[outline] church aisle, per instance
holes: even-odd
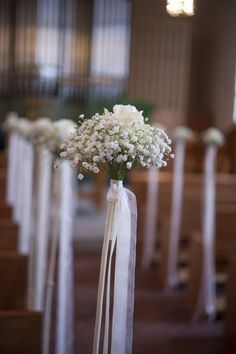
[[[134,326],[134,339],[133,354],[233,354],[234,352],[224,340],[222,336],[223,330],[223,326],[222,322],[193,324],[189,324],[189,316],[184,306],[184,294],[182,290],[167,294],[156,287],[157,269],[154,267],[145,273],[137,269],[136,280],[135,307]],[[76,252],[75,259],[75,340],[76,354],[87,354],[92,352],[92,343],[96,305],[96,290],[98,281],[100,258],[98,253],[82,253]]]

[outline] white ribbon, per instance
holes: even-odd
[[[43,320],[43,337],[42,354],[50,354],[50,343],[51,325],[52,309],[53,293],[55,285],[55,273],[57,253],[58,246],[59,232],[60,215],[61,179],[60,169],[56,169],[54,173],[52,199],[53,203],[51,217],[52,215],[52,224],[50,250],[48,272],[46,287],[45,306]]]
[[[146,209],[146,214],[144,231],[143,236],[143,248],[142,265],[143,269],[147,269],[151,263],[155,247],[156,236],[157,230],[157,216],[158,200],[159,178],[159,169],[153,167],[148,170],[147,198]]]
[[[19,248],[20,252],[24,254],[28,254],[30,249],[30,240],[32,228],[31,222],[32,220],[32,200],[33,184],[34,162],[34,152],[32,144],[28,141],[25,140],[22,142],[23,146],[24,159],[22,161],[22,181],[21,185],[22,189],[21,194],[21,209],[22,207],[21,216],[20,233],[19,244]]]
[[[75,210],[74,187],[75,181],[74,176],[74,172],[70,166],[68,161],[64,161],[61,166],[61,193],[60,216],[59,248],[58,267],[57,307],[56,336],[56,354],[73,354],[73,276],[73,233],[74,227],[73,223]]]
[[[33,175],[32,198],[31,222],[31,235],[29,245],[29,265],[28,270],[29,268],[28,275],[28,307],[33,310],[35,305],[35,285],[36,281],[35,277],[36,273],[36,259],[37,251],[36,236],[38,223],[37,222],[39,203],[38,204],[39,193],[39,189],[40,167],[40,163],[41,148],[33,148],[34,159],[33,170]]]
[[[168,260],[167,279],[167,286],[173,287],[177,285],[178,283],[177,266],[179,245],[181,224],[182,212],[183,188],[184,167],[185,153],[185,140],[180,139],[176,140],[174,165],[172,197],[171,212],[170,226],[169,245]]]
[[[52,157],[50,152],[46,149],[43,146],[40,151],[39,162],[39,177],[38,200],[38,206],[37,210],[38,214],[37,220],[36,235],[36,265],[35,269],[36,289],[34,305],[34,309],[42,311],[44,306],[45,282],[47,267],[48,252],[49,234],[50,205],[51,197],[50,199],[51,185]]]
[[[8,153],[7,160],[8,158],[7,184],[7,192],[6,199],[8,204],[12,206],[14,205],[15,197],[15,187],[17,171],[18,148],[17,144],[19,142],[18,141],[16,133],[12,132],[11,132],[9,136],[8,149]]]
[[[214,251],[215,243],[215,203],[216,199],[215,182],[215,165],[217,149],[217,145],[209,144],[206,150],[204,165],[204,190],[203,199],[204,203],[203,208],[202,224],[203,230],[203,264],[201,284],[198,300],[194,315],[194,319],[199,318],[203,313],[207,314],[210,318],[214,318],[216,314],[216,300],[215,277],[215,249]]]
[[[132,348],[133,315],[134,297],[135,260],[136,256],[136,232],[137,214],[136,199],[133,193],[123,187],[122,181],[117,181],[111,180],[111,184],[107,195],[108,207],[105,230],[102,254],[97,299],[97,306],[95,328],[93,347],[93,354],[98,354],[102,319],[103,302],[104,296],[106,275],[107,273],[106,290],[105,330],[104,334],[103,354],[111,353],[112,354],[131,354]],[[116,245],[116,252],[113,310],[112,323],[111,349],[109,352],[109,325],[110,303],[110,283],[112,260],[112,256]]]
[[[15,221],[21,226],[22,220],[22,213],[23,207],[22,209],[24,197],[23,188],[23,181],[24,175],[23,177],[24,165],[24,140],[21,136],[17,136],[17,161],[16,165],[15,182],[15,205],[13,211],[13,216]]]

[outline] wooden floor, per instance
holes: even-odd
[[[236,353],[236,349],[232,347],[223,337],[223,324],[220,320],[213,323],[205,322],[196,324],[190,323],[190,317],[185,307],[184,291],[180,290],[170,293],[166,293],[162,290],[158,289],[158,279],[157,268],[153,267],[150,271],[143,273],[137,269],[136,276],[135,311],[134,330],[134,343],[133,354],[232,354]],[[99,268],[99,254],[85,254],[77,253],[75,259],[75,282],[76,286],[75,291],[75,354],[89,354],[92,350],[92,344],[96,303],[96,292],[98,280]]]

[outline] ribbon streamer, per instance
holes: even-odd
[[[201,283],[199,295],[193,318],[195,320],[199,318],[203,314],[207,314],[211,318],[215,318],[216,312],[216,306],[215,271],[215,259],[214,255],[215,239],[215,203],[216,199],[215,182],[215,165],[217,150],[217,146],[212,144],[207,147],[204,164],[204,187],[203,202],[204,200],[202,221],[203,233],[203,266]]]
[[[153,255],[155,247],[156,234],[157,230],[156,226],[157,222],[158,197],[159,181],[159,169],[153,167],[148,170],[147,200],[146,211],[145,225],[144,230],[143,245],[142,268],[147,269],[150,265]]]
[[[108,207],[102,253],[97,300],[97,306],[93,348],[93,354],[99,354],[99,347],[101,328],[106,275],[107,273],[106,290],[105,330],[104,335],[103,354],[109,353],[109,326],[111,270],[113,253],[116,245],[116,252],[113,309],[112,324],[111,347],[110,353],[115,354],[131,354],[132,348],[133,315],[134,297],[135,260],[136,256],[136,235],[137,213],[136,199],[133,193],[123,187],[122,181],[111,180],[111,184],[107,195]]]
[[[59,232],[60,214],[60,204],[61,184],[60,180],[61,180],[60,170],[56,169],[54,173],[53,187],[52,198],[53,201],[51,217],[52,215],[52,228],[51,233],[52,235],[50,245],[50,253],[49,260],[48,275],[46,287],[45,306],[43,320],[43,346],[42,354],[50,354],[50,343],[51,325],[52,309],[53,293],[55,285],[55,275],[56,261],[58,245]]]
[[[24,163],[24,140],[21,136],[17,136],[17,150],[18,148],[17,155],[16,169],[15,182],[15,206],[13,210],[13,214],[14,219],[19,225],[21,228],[22,216],[22,209],[24,197],[23,188],[23,181],[24,175],[23,177]]]
[[[48,250],[49,236],[49,229],[50,207],[50,203],[51,199],[50,195],[51,187],[52,161],[52,156],[50,152],[46,149],[43,146],[40,151],[39,162],[39,177],[38,200],[38,206],[37,210],[38,214],[36,232],[36,241],[35,239],[36,247],[36,252],[35,281],[35,294],[34,309],[42,312],[44,305],[45,282],[47,267]]]
[[[74,172],[70,166],[68,161],[64,161],[61,166],[61,194],[60,217],[59,246],[58,269],[57,307],[56,336],[56,354],[72,354],[73,352],[73,307],[73,233],[74,227],[73,223],[75,210],[74,187],[75,183]]]
[[[37,251],[36,246],[36,240],[37,220],[39,203],[38,203],[40,167],[39,161],[40,161],[41,150],[39,147],[33,148],[34,159],[33,170],[33,175],[32,198],[31,222],[31,235],[29,245],[29,265],[28,270],[29,268],[28,275],[28,307],[33,310],[35,305],[35,285],[36,263],[36,257]]]
[[[31,226],[32,216],[32,200],[33,184],[34,152],[33,147],[31,143],[25,140],[23,143],[23,148],[24,158],[22,161],[22,191],[21,196],[22,218],[20,230],[19,247],[20,252],[24,254],[28,254],[30,249],[30,240],[32,228]]]
[[[167,286],[171,287],[175,287],[178,283],[177,266],[180,235],[182,212],[183,190],[184,165],[185,155],[185,140],[179,139],[181,140],[176,140],[175,151],[174,167],[173,180],[172,199],[171,210],[170,229],[169,244],[168,261],[167,280]]]
[[[8,149],[8,157],[7,155],[8,163],[7,186],[7,192],[6,199],[8,204],[12,206],[14,206],[15,196],[15,185],[16,181],[17,169],[16,167],[17,165],[18,149],[17,144],[18,140],[17,135],[13,132],[11,132],[9,136]]]

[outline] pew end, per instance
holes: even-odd
[[[1,285],[0,290],[0,310],[19,310],[26,309],[27,293],[28,271],[28,256],[20,255],[14,252],[0,252],[0,281]]]
[[[5,354],[41,354],[41,341],[42,321],[42,317],[41,313],[33,311],[4,311],[0,310],[0,353]]]
[[[229,262],[228,273],[228,280],[226,290],[226,302],[227,304],[225,314],[225,321],[224,334],[227,339],[231,342],[235,344],[235,348],[236,346],[236,303],[235,298],[236,300],[236,276],[235,278],[236,270],[236,255],[235,255],[233,256],[232,256]]]
[[[186,305],[188,309],[192,314],[194,310],[198,299],[199,291],[201,283],[202,268],[203,260],[203,255],[202,238],[200,233],[199,232],[195,232],[192,236],[190,243],[190,261],[189,268],[190,266],[189,275],[189,279],[187,283],[186,296]]]

